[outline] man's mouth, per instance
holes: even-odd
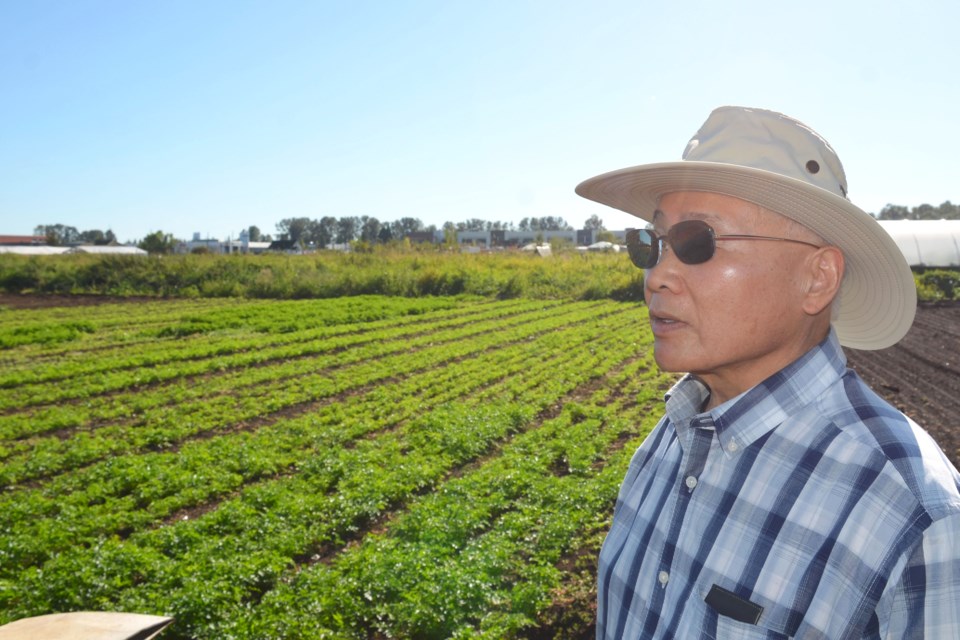
[[[649,316],[650,318],[650,323],[655,333],[659,330],[662,331],[672,329],[684,324],[683,321],[672,315],[667,313],[651,311]]]

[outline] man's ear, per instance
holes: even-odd
[[[843,278],[845,263],[843,253],[835,246],[826,246],[820,248],[809,257],[806,263],[807,275],[807,284],[803,306],[803,310],[810,315],[816,315],[829,308],[839,291]]]

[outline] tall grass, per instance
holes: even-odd
[[[325,252],[308,255],[251,255],[239,256],[193,255],[156,257],[79,255],[41,256],[0,255],[0,290],[10,293],[91,294],[123,296],[276,298],[280,299],[323,298],[371,294],[398,296],[451,295],[468,294],[501,298],[526,297],[538,298],[642,300],[642,272],[633,266],[625,254],[563,253],[546,258],[519,252],[474,254],[434,251],[376,250],[364,253]]]
[[[632,265],[624,253],[589,253],[563,252],[547,258],[516,251],[470,254],[430,249],[375,248],[371,251],[349,253],[327,252],[305,255],[192,255],[155,257],[86,255],[30,256],[0,254],[0,292],[17,293],[174,297],[179,298],[224,297],[288,299],[325,298],[371,294],[409,297],[469,294],[495,298],[602,299],[643,300],[643,273]],[[920,301],[952,301],[960,299],[960,273],[955,270],[929,270],[915,275]]]

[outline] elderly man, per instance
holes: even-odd
[[[714,111],[689,143],[681,161],[640,166],[600,175],[577,186],[580,195],[638,216],[650,225],[627,233],[630,257],[645,272],[645,293],[657,364],[666,371],[688,372],[666,396],[665,416],[636,452],[622,485],[611,528],[599,556],[597,638],[947,638],[960,639],[960,476],[926,432],[871,391],[846,364],[841,346],[875,350],[895,344],[909,329],[916,309],[915,285],[905,258],[874,219],[847,200],[846,176],[833,149],[812,129],[780,113],[726,106]]]

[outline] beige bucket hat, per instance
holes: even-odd
[[[847,199],[847,181],[837,154],[821,136],[799,121],[779,113],[760,109],[728,106],[715,109],[687,146],[680,161],[642,165],[606,173],[586,180],[575,188],[579,195],[650,221],[662,194],[679,191],[703,191],[735,196],[784,215],[810,228],[830,244],[839,247],[845,256],[846,272],[839,296],[839,314],[832,322],[842,345],[857,349],[882,349],[893,345],[904,336],[912,324],[916,309],[916,287],[909,265],[899,248],[876,220]]]

